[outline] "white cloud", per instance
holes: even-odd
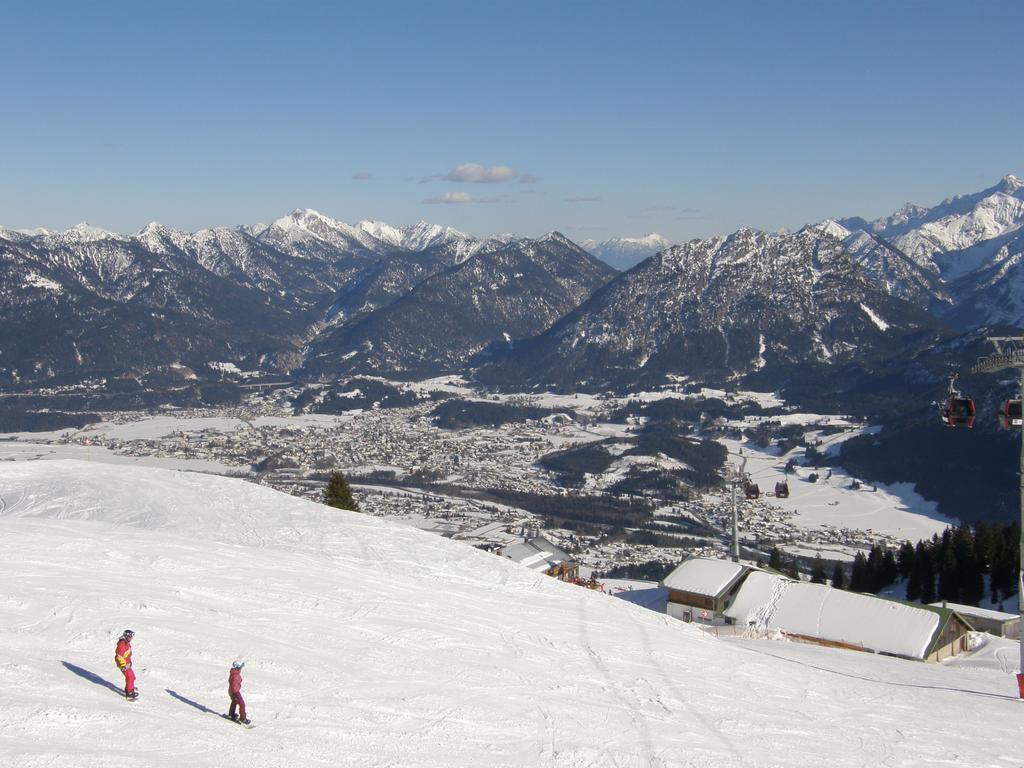
[[[438,196],[422,200],[422,203],[429,204],[461,204],[474,202],[470,194],[465,192],[447,192]]]
[[[488,168],[476,163],[466,163],[458,166],[447,174],[442,177],[449,181],[469,183],[498,183],[508,181],[516,177],[517,173],[513,168],[505,166],[496,166]]]
[[[532,174],[524,174],[520,177],[519,182],[523,184],[535,184],[540,181],[539,177]]]
[[[362,181],[369,180],[373,177],[369,172],[365,171],[359,171],[352,174],[352,180]]]
[[[572,203],[594,202],[602,200],[600,196],[581,196],[577,197],[573,197],[565,198],[565,202]]]

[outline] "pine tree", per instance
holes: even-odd
[[[980,568],[976,567],[976,561],[973,567],[962,574],[960,586],[961,601],[967,605],[977,605],[982,601],[985,591],[984,578]]]
[[[783,563],[781,553],[777,548],[773,548],[770,554],[768,565],[769,568],[778,572],[782,572],[783,568]]]
[[[919,601],[922,591],[922,580],[921,567],[915,563],[915,565],[908,576],[906,584],[906,599],[910,601]]]
[[[811,582],[817,584],[825,584],[827,577],[825,566],[819,554],[816,554],[812,565],[810,577]]]
[[[919,541],[914,549],[914,566],[907,583],[907,599],[927,603],[934,601],[934,574],[930,546],[923,541]]]
[[[955,602],[959,601],[960,584],[958,578],[958,565],[955,553],[952,546],[944,546],[940,552],[939,569],[939,599]]]
[[[999,592],[1004,598],[1017,593],[1017,573],[1019,565],[1019,523],[1007,526],[1000,526],[993,536],[990,573],[991,579],[990,587],[994,601],[999,602]]]
[[[865,581],[866,587],[857,591],[866,591],[877,593],[883,585],[883,567],[882,563],[883,557],[881,546],[875,545],[870,550],[867,560]]]
[[[350,485],[342,473],[337,471],[331,473],[324,495],[324,503],[329,506],[346,510],[359,511],[358,505],[353,497]]]
[[[892,584],[899,576],[899,570],[895,555],[892,550],[885,548],[882,563],[882,574],[883,582],[882,587]]]
[[[870,590],[870,582],[867,559],[862,552],[857,552],[851,570],[851,575],[849,589],[854,592],[865,592]]]
[[[837,562],[833,570],[832,577],[832,586],[837,589],[846,589],[846,574],[841,564]]]
[[[980,602],[984,595],[984,581],[982,571],[982,564],[976,553],[974,533],[966,523],[957,528],[953,537],[953,548],[957,563],[957,578],[958,592],[957,601],[969,605],[975,605]]]
[[[915,552],[917,561],[920,565],[920,576],[921,590],[920,599],[922,603],[929,604],[935,601],[935,572],[932,554],[923,542],[919,542]]]
[[[992,561],[994,538],[992,528],[983,521],[979,521],[975,526],[974,535],[974,551],[983,573],[989,573]]]
[[[800,581],[800,573],[797,560],[794,558],[785,564],[784,572],[791,578]]]
[[[915,546],[908,541],[904,541],[899,548],[897,559],[900,578],[909,579],[914,569],[915,559]]]

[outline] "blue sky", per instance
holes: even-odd
[[[575,239],[638,235],[654,230],[674,240],[733,231],[742,225],[775,230],[838,215],[879,216],[909,200],[925,204],[994,184],[1004,173],[1024,174],[1024,101],[1020,73],[1020,31],[1024,26],[1024,2],[490,2],[228,3],[56,3],[11,1],[0,8],[0,225],[61,228],[83,221],[119,231],[134,231],[153,219],[183,229],[272,220],[297,207],[311,207],[348,221],[371,217],[401,225],[423,218],[481,234],[514,231],[529,235],[559,229]]]

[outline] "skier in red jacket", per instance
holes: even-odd
[[[132,654],[131,641],[134,634],[132,630],[125,629],[118,641],[115,652],[115,663],[125,676],[125,697],[130,700],[134,700],[138,697],[138,693],[135,687],[135,676],[133,671],[131,658]]]
[[[246,716],[245,702],[241,694],[242,679],[241,672],[245,662],[237,661],[232,664],[229,674],[228,683],[228,691],[231,701],[231,703],[228,714],[229,718],[245,725],[249,725],[250,721]],[[236,715],[236,708],[239,710]]]

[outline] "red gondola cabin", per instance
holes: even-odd
[[[973,399],[965,397],[959,395],[955,395],[950,398],[946,407],[942,412],[942,417],[943,421],[947,426],[954,427],[963,427],[972,428],[976,417],[976,411]]]
[[[745,495],[747,499],[758,499],[760,495],[760,489],[758,485],[754,483],[748,483],[745,488]]]
[[[1022,418],[1022,401],[1018,399],[1012,399],[1004,402],[999,415],[999,421],[1002,428],[1007,429],[1014,427],[1020,427],[1024,421]]]

